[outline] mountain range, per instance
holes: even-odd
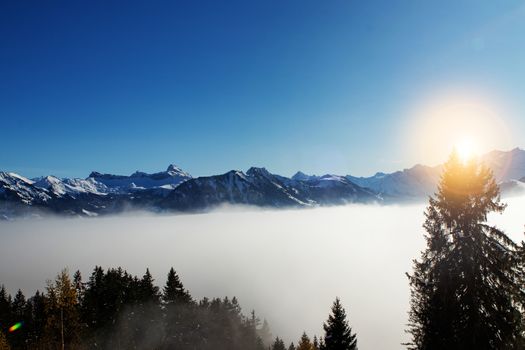
[[[298,172],[290,178],[271,173],[264,168],[251,167],[247,172],[233,170],[223,174],[195,178],[175,165],[170,165],[166,171],[150,174],[138,171],[128,176],[93,172],[85,179],[73,179],[48,176],[30,179],[11,172],[0,172],[0,219],[9,219],[19,216],[55,214],[81,216],[95,216],[122,212],[129,209],[144,210],[159,212],[200,212],[223,204],[281,208],[288,207],[309,207],[358,203],[395,203],[423,201],[435,192],[443,165],[432,166],[419,165],[391,173],[379,172],[369,177],[344,176],[330,174],[319,176]],[[510,151],[492,151],[479,158],[491,168],[505,196],[525,193],[525,150],[517,148]]]

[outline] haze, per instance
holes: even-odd
[[[92,219],[35,219],[0,224],[0,284],[5,284],[11,294],[20,287],[27,296],[45,287],[45,280],[53,278],[62,268],[68,267],[71,272],[80,269],[86,281],[94,266],[113,267],[121,266],[140,277],[148,266],[161,286],[171,265],[176,269],[185,285],[195,297],[237,296],[246,314],[252,309],[269,321],[273,334],[295,343],[304,330],[310,335],[321,335],[322,322],[326,319],[335,296],[341,297],[353,328],[357,332],[359,349],[399,349],[408,338],[404,332],[407,319],[409,289],[405,272],[411,272],[412,259],[417,258],[424,245],[422,225],[424,205],[390,206],[352,205],[352,206],[304,210],[267,211],[227,208],[209,214],[161,216],[138,213],[123,216]],[[509,206],[503,215],[491,216],[490,220],[502,228],[516,241],[521,241],[523,234],[525,197],[506,199]]]

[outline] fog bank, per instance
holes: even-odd
[[[86,281],[94,266],[113,267],[120,266],[141,277],[147,266],[161,286],[170,267],[174,267],[194,297],[238,296],[245,314],[254,308],[259,316],[268,320],[274,334],[296,343],[303,330],[310,335],[321,335],[322,323],[326,319],[335,296],[341,297],[354,330],[358,333],[359,349],[402,349],[401,343],[407,341],[406,329],[409,289],[405,272],[411,272],[412,259],[417,258],[424,245],[422,225],[424,206],[387,206],[354,205],[343,207],[279,211],[229,210],[197,215],[155,216],[147,213],[92,219],[46,219],[0,222],[0,284],[5,284],[11,292],[20,287],[27,295],[44,288],[46,278],[53,278],[64,266],[73,271],[79,269]],[[525,197],[507,199],[509,205],[504,215],[491,216],[490,220],[505,230],[515,241],[521,241],[523,234]]]

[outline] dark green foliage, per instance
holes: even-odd
[[[20,289],[19,289],[16,294],[13,300],[12,305],[12,312],[15,319],[21,319],[23,318],[26,305],[26,302],[25,297]]]
[[[26,314],[26,310],[27,304],[24,296],[21,290],[18,290],[12,302],[11,307],[11,324],[19,322],[24,322]],[[8,336],[10,344],[15,348],[20,347],[24,345],[24,341],[27,336],[27,328],[25,326]]]
[[[277,336],[271,347],[271,350],[286,350],[286,347],[284,342],[278,337]]]
[[[169,335],[166,339],[164,346],[165,349],[173,348],[175,349],[187,347],[194,342],[196,335],[195,329],[200,327],[195,311],[196,306],[189,292],[184,287],[173,267],[169,271],[162,295],[162,301],[166,310],[165,317],[166,328],[165,331]]]
[[[327,321],[323,326],[325,332],[323,349],[330,350],[357,350],[357,342],[356,335],[351,333],[352,331],[348,324],[346,313],[340,302],[339,298],[336,298]]]
[[[73,278],[73,284],[76,291],[77,297],[77,301],[79,305],[82,303],[82,299],[84,294],[85,287],[83,282],[82,281],[82,277],[80,271],[77,270],[74,275]]]
[[[2,284],[0,287],[0,325],[2,328],[0,331],[6,332],[13,320],[11,305],[11,298],[8,294],[4,286]]]
[[[158,287],[153,284],[154,280],[148,268],[139,283],[139,290],[138,301],[142,303],[154,302],[157,303],[160,299],[160,295]]]
[[[409,277],[412,293],[409,331],[412,337],[411,349],[431,350],[436,349],[521,349],[523,342],[522,333],[523,329],[522,314],[521,270],[518,262],[517,247],[504,233],[486,223],[487,215],[492,212],[502,212],[505,207],[500,201],[498,188],[489,169],[473,161],[463,165],[454,153],[445,166],[437,194],[429,200],[424,227],[427,233],[427,247],[420,260],[414,262],[414,272]]]
[[[187,304],[192,303],[192,299],[189,293],[184,287],[178,276],[172,266],[169,272],[167,277],[167,281],[165,287],[163,288],[162,299],[166,304]]]
[[[24,319],[24,327],[27,334],[27,340],[26,338],[28,344],[36,344],[44,338],[44,328],[46,324],[47,315],[46,312],[46,299],[44,295],[37,290],[34,296],[29,299],[27,303],[27,309],[26,316]]]
[[[319,350],[325,350],[326,348],[325,344],[324,339],[322,336],[319,341]]]
[[[12,324],[15,320],[24,322],[24,326],[18,331],[6,335],[6,343],[13,349],[60,349],[62,339],[61,334],[63,330],[65,349],[120,349],[241,350],[266,350],[258,334],[263,328],[258,327],[258,319],[253,312],[250,318],[244,316],[236,298],[204,299],[197,303],[185,289],[172,268],[168,276],[168,280],[161,296],[148,269],[140,280],[120,268],[104,270],[96,266],[88,281],[83,283],[79,272],[75,273],[72,281],[65,270],[49,285],[45,294],[38,292],[27,301],[19,291],[13,301],[4,288],[0,288],[0,319],[3,325]],[[8,329],[1,329],[4,335]]]

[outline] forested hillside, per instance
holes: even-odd
[[[322,337],[310,339],[306,334],[302,335],[296,348],[292,343],[287,347],[279,337],[273,338],[268,323],[259,319],[253,310],[248,316],[243,314],[237,298],[219,298],[195,300],[185,288],[173,268],[168,273],[166,284],[161,289],[155,285],[149,270],[140,278],[131,275],[121,268],[111,268],[105,271],[97,265],[86,282],[78,271],[71,278],[67,270],[63,270],[53,282],[49,281],[45,291],[39,292],[27,299],[20,289],[13,298],[2,285],[0,289],[0,350],[11,349],[193,349],[255,350],[274,349],[320,350],[325,349],[339,349],[330,345],[339,339],[355,348],[357,335],[352,334],[347,322],[345,312],[338,299],[334,302],[332,313],[324,327],[326,331],[326,347]]]

